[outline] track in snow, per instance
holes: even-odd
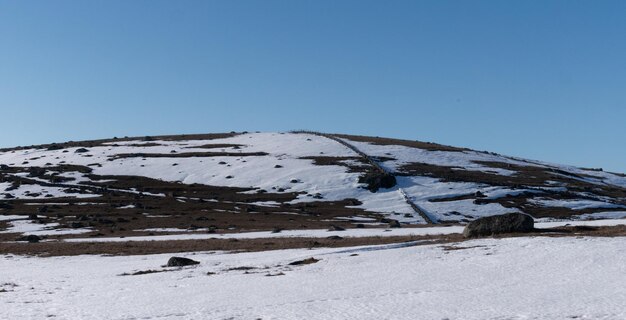
[[[367,154],[362,151],[352,144],[342,139],[332,135],[319,132],[309,131],[291,131],[294,133],[303,133],[315,135],[323,137],[337,142],[348,148],[356,153],[364,159],[368,163],[374,167],[377,171],[393,175],[395,178],[396,174],[388,170],[382,166],[373,158]],[[425,210],[412,201],[406,192],[398,185],[398,190],[409,206],[426,221],[427,224],[435,224],[436,220],[431,217],[426,210]]]

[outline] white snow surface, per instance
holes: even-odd
[[[601,201],[589,200],[582,199],[560,200],[549,199],[539,198],[528,200],[532,203],[540,206],[551,207],[562,207],[569,208],[575,210],[581,210],[593,208],[626,208],[625,206]]]
[[[136,256],[103,256],[29,257],[5,255],[0,257],[0,276],[1,280],[0,319],[263,319],[416,319],[485,320],[508,319],[626,319],[626,238],[584,238],[519,237],[504,239],[485,239],[453,244],[464,249],[446,251],[442,245],[411,246],[406,244],[366,247],[287,250],[236,254],[216,252],[177,254],[199,261],[200,265],[180,269],[162,268],[171,254]],[[286,266],[291,262],[310,257],[321,259],[317,263],[300,266]],[[120,275],[148,269],[175,271],[129,276]],[[250,270],[231,270],[238,267],[255,267]]]
[[[57,223],[35,223],[30,220],[22,220],[15,219],[8,222],[10,226],[5,230],[0,231],[0,233],[20,233],[24,235],[36,235],[40,236],[49,235],[56,235],[79,234],[85,233],[93,231],[92,229],[84,228],[71,228],[63,229],[65,228],[55,229],[60,225]]]

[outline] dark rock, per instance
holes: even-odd
[[[333,235],[335,236],[330,236],[325,239],[334,240],[342,240],[343,238],[339,236]]]
[[[83,228],[84,226],[84,224],[80,222],[78,222],[74,221],[76,222],[71,222],[70,225],[71,228]]]
[[[390,220],[389,224],[389,228],[401,228],[401,225],[399,221],[395,220]]]
[[[169,267],[177,267],[195,265],[199,264],[200,262],[187,258],[181,257],[171,257],[168,261],[166,266]]]
[[[9,168],[9,166],[4,164],[0,164],[0,170],[8,170]]]
[[[43,207],[39,207],[38,210],[39,213],[44,213],[48,212],[48,206],[41,206]]]
[[[321,260],[313,258],[312,258],[308,258],[306,259],[300,260],[289,263],[288,265],[294,266],[297,265],[301,265],[312,264],[317,262]]]
[[[377,171],[373,172],[369,172],[362,176],[360,176],[358,182],[361,183],[367,184],[366,188],[372,192],[377,192],[381,188],[390,188],[394,187],[397,183],[395,176],[391,174],[384,172],[380,172]]]
[[[475,194],[475,197],[478,198],[486,198],[487,196],[483,193],[481,191],[477,191]]]
[[[84,153],[89,152],[89,150],[85,148],[78,148],[80,149],[76,149],[75,152],[76,153]]]
[[[466,237],[471,237],[488,236],[497,234],[521,232],[531,232],[534,228],[534,221],[532,217],[528,215],[519,213],[510,213],[505,215],[490,216],[477,219],[469,223],[465,228],[463,234]]]
[[[292,183],[299,183],[299,180],[297,179],[293,179],[289,181]]]
[[[274,168],[283,168],[283,166],[281,165],[275,165]]]
[[[17,239],[17,241],[26,241],[30,243],[36,243],[43,239],[42,238],[36,235],[27,235],[29,236],[24,236]]]
[[[489,200],[480,198],[479,199],[475,199],[473,202],[474,204],[481,205],[488,204],[489,202]]]

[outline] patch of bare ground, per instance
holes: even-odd
[[[262,152],[197,152],[186,152],[184,153],[130,153],[124,154],[120,153],[110,157],[110,159],[137,158],[177,158],[206,157],[236,157],[259,156],[265,156],[269,154]]]
[[[339,239],[315,238],[276,238],[254,239],[217,239],[195,240],[112,242],[94,242],[90,243],[60,242],[18,243],[3,243],[0,249],[0,254],[10,254],[48,256],[62,256],[88,254],[123,255],[138,255],[166,253],[213,251],[251,252],[262,251],[303,248],[332,247],[346,247],[389,244],[425,240],[429,244],[446,243],[464,240],[461,234],[441,236],[408,236],[343,238]]]
[[[340,157],[318,156],[313,157],[302,157],[299,159],[304,159],[313,160],[313,164],[321,166],[328,165],[344,166],[343,167],[349,168],[349,172],[363,173],[367,172],[371,169],[371,165],[361,157]]]
[[[413,236],[322,238],[274,238],[252,239],[215,239],[193,240],[153,241],[111,242],[85,242],[77,243],[73,242],[3,243],[0,247],[0,254],[36,255],[41,256],[63,256],[87,254],[120,255],[136,255],[189,252],[213,251],[249,252],[303,248],[329,247],[331,248],[389,244],[409,242],[416,242],[415,245],[445,244],[460,243],[468,240],[460,234],[451,234],[449,235]],[[570,226],[548,229],[537,229],[529,233],[515,233],[496,235],[485,238],[501,238],[537,236],[550,237],[626,237],[626,226],[615,226],[593,227]],[[455,245],[451,245],[445,250],[466,249]]]
[[[55,143],[7,148],[0,149],[0,152],[4,152],[21,150],[34,148],[39,149],[57,150],[76,147],[83,147],[87,148],[92,147],[119,142],[134,141],[136,140],[149,142],[155,140],[172,141],[195,140],[207,140],[220,139],[233,137],[242,133],[230,132],[232,133],[193,134],[173,135],[126,137],[120,138],[116,137],[107,139],[90,140],[84,141],[70,141],[59,143]]]
[[[365,142],[377,145],[397,145],[428,150],[431,151],[468,151],[469,149],[450,146],[438,144],[430,142],[424,142],[411,140],[393,139],[391,138],[363,136],[355,135],[333,134],[333,136],[354,141],[361,142]]]
[[[438,202],[474,199],[476,204],[498,203],[508,208],[516,208],[537,218],[545,217],[564,218],[582,214],[608,211],[623,210],[623,208],[596,208],[581,210],[574,210],[563,207],[542,207],[527,201],[538,196],[556,200],[597,200],[606,197],[613,199],[614,203],[620,205],[626,205],[626,189],[622,188],[583,181],[587,179],[595,179],[591,176],[570,173],[557,169],[530,165],[526,166],[497,162],[476,162],[486,166],[516,171],[514,175],[501,175],[482,171],[466,170],[457,167],[439,166],[422,163],[408,163],[398,169],[399,175],[408,176],[427,176],[440,179],[445,182],[467,182],[506,187],[513,189],[529,189],[533,192],[525,192],[515,195],[509,195],[496,199],[487,199],[474,194],[470,194],[431,200],[431,202]],[[567,185],[567,191],[560,191],[547,188],[554,185]]]
[[[126,273],[119,274],[119,276],[132,276],[149,274],[158,273],[176,271],[172,269],[155,270],[153,269],[149,269],[147,270],[142,270],[134,272]]]
[[[58,228],[92,228],[92,232],[78,235],[50,236],[54,238],[151,235],[157,231],[142,231],[146,229],[176,228],[193,232],[238,232],[283,229],[325,229],[334,225],[346,228],[355,226],[351,221],[334,219],[340,217],[359,216],[380,219],[380,215],[368,213],[361,209],[347,207],[361,204],[356,199],[347,199],[340,201],[315,201],[292,204],[288,203],[301,194],[317,199],[320,195],[291,192],[285,187],[262,190],[170,182],[138,176],[103,176],[92,174],[92,169],[85,166],[58,166],[42,168],[29,168],[10,167],[0,172],[0,181],[9,182],[17,186],[27,184],[60,187],[72,192],[97,196],[85,199],[71,198],[16,199],[0,201],[0,215],[14,214],[37,217],[31,220],[35,223],[59,223]],[[70,181],[55,178],[65,172],[83,172],[91,181],[77,185]],[[14,173],[28,172],[28,176],[15,176]],[[257,202],[274,203],[269,205],[257,204]]]
[[[244,147],[244,145],[240,144],[203,144],[205,145],[190,146],[185,148],[191,148],[208,149],[227,148],[231,148],[238,149],[242,147]]]

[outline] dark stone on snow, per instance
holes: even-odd
[[[312,258],[309,258],[292,262],[287,265],[295,266],[298,265],[303,265],[312,264],[317,262],[321,260],[317,259],[310,257]]]
[[[390,220],[389,224],[389,228],[401,228],[401,225],[399,221],[395,220]]]
[[[345,228],[339,226],[333,225],[327,230],[330,231],[345,231]]]
[[[167,265],[165,266],[170,267],[176,267],[185,266],[196,265],[200,263],[200,262],[188,258],[180,257],[171,257],[168,261]]]
[[[474,204],[481,205],[488,204],[489,202],[489,200],[481,198],[478,198],[473,201]]]
[[[369,172],[362,176],[360,176],[358,182],[361,183],[367,184],[366,188],[372,192],[377,192],[381,188],[392,188],[397,184],[395,176],[391,174],[384,172],[380,172],[376,171],[374,172]]]
[[[503,215],[490,216],[477,219],[469,223],[464,230],[463,235],[468,238],[472,237],[487,236],[506,233],[529,232],[534,231],[534,221],[532,217],[528,215],[519,213],[511,213]]]
[[[78,148],[80,149],[76,149],[75,152],[76,153],[84,153],[89,152],[89,150],[85,148]]]

